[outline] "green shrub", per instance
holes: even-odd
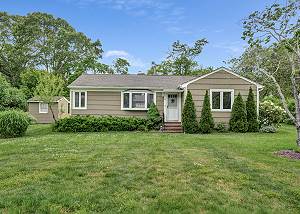
[[[206,92],[203,104],[199,126],[199,129],[201,133],[211,133],[214,127],[214,122],[211,111],[210,102],[208,94],[208,91],[206,91]]]
[[[283,108],[277,105],[276,105],[271,101],[265,101],[261,103],[260,104],[260,109],[259,118],[261,126],[271,126],[269,125],[278,126],[279,124],[279,123],[283,122],[284,116],[285,116],[285,112]]]
[[[129,131],[144,130],[142,131],[148,130],[147,125],[147,119],[132,117],[119,117],[105,116],[101,117],[89,116],[72,116],[65,118],[61,119],[55,122],[54,126],[54,130],[60,132],[94,132],[117,131]]]
[[[245,104],[242,97],[240,93],[239,93],[237,97],[235,98],[232,109],[231,118],[229,123],[230,131],[237,132],[246,132],[247,130],[247,116]]]
[[[296,116],[296,111],[295,100],[291,98],[288,98],[287,101],[288,108],[290,112],[294,115],[295,118]],[[286,112],[284,119],[284,121],[286,124],[293,125],[294,125],[294,121],[292,120],[291,119]]]
[[[223,133],[228,131],[226,125],[223,123],[217,123],[214,129],[218,132]]]
[[[259,131],[262,133],[274,133],[278,130],[275,129],[277,128],[272,125],[268,125],[270,126],[263,126],[262,129],[261,127]]]
[[[257,115],[257,110],[254,98],[254,94],[252,90],[252,88],[250,88],[246,104],[247,118],[248,128],[248,132],[258,132],[259,128],[259,125]]]
[[[26,113],[20,111],[12,110],[8,110],[10,111],[6,111],[0,112],[0,136],[5,138],[12,137],[16,137],[23,136],[28,128],[30,119],[29,118]]]
[[[162,119],[160,115],[156,105],[153,103],[152,102],[148,110],[147,115],[148,124],[147,122],[147,128],[151,130],[159,130],[162,124]]]
[[[182,126],[185,133],[191,133],[189,134],[196,133],[197,133],[199,129],[196,117],[196,113],[195,104],[194,104],[192,95],[190,91],[188,91],[185,101],[182,116]]]

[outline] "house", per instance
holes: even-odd
[[[28,103],[28,110],[31,115],[37,120],[37,123],[53,123],[54,121],[52,113],[48,104],[41,101],[36,97],[33,97],[27,101]],[[69,115],[69,101],[64,97],[58,96],[53,98],[54,102],[51,106],[54,113],[55,118],[58,119],[65,117]]]
[[[83,74],[68,86],[70,89],[70,115],[94,115],[99,116],[103,115],[122,116],[132,116],[145,117],[149,106],[152,101],[156,104],[161,115],[163,116],[166,123],[181,123],[181,116],[185,98],[188,90],[192,93],[198,119],[201,113],[204,97],[206,90],[209,91],[213,118],[216,123],[228,123],[230,118],[234,97],[241,93],[245,101],[250,87],[253,89],[258,107],[259,97],[259,92],[263,87],[261,85],[239,75],[226,68],[220,68],[212,72],[201,76],[181,76],[141,75],[122,75],[100,74]]]

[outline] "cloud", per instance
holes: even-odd
[[[213,45],[214,48],[218,48],[223,49],[228,52],[234,55],[238,55],[242,54],[245,49],[245,44],[239,41],[235,41],[237,42],[222,43],[216,44]]]
[[[157,22],[166,27],[167,31],[173,33],[186,33],[185,27],[183,23],[182,23],[185,18],[185,9],[176,5],[173,0],[166,0],[162,1],[154,0],[64,0],[66,1],[76,3],[79,7],[84,8],[92,5],[93,6],[105,7],[124,12],[132,16],[146,17],[150,20]],[[177,29],[180,28],[180,30],[167,30],[170,29]]]
[[[129,62],[132,67],[135,67],[140,69],[144,69],[148,66],[147,65],[143,60],[128,53],[127,51],[123,50],[110,50],[105,53],[104,54],[104,58],[106,58],[112,61],[113,60],[116,58],[121,58],[125,59]]]
[[[104,57],[108,58],[111,57],[124,57],[129,56],[129,53],[125,52],[127,51],[122,50],[109,50],[111,51],[107,51],[104,55]]]

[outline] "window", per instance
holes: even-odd
[[[76,109],[86,109],[87,96],[87,92],[85,91],[74,91],[73,94],[73,108]]]
[[[121,97],[122,101],[122,104],[121,109],[124,110],[146,110],[150,107],[151,103],[155,103],[155,93],[151,92],[135,91],[125,91],[127,92],[122,92]]]
[[[234,98],[234,90],[232,89],[211,89],[210,91],[210,95],[211,109],[214,111],[231,111]]]
[[[39,103],[39,113],[48,113],[48,104],[46,103]]]

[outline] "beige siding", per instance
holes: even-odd
[[[39,103],[37,102],[31,102],[33,103],[29,103],[29,112],[37,121],[37,123],[52,123],[54,122],[50,108],[48,108],[48,113],[39,113]],[[55,117],[58,118],[58,104],[56,103],[52,105],[52,107]]]
[[[225,71],[221,71],[210,75],[205,78],[199,80],[188,85],[188,90],[190,90],[193,96],[193,99],[195,103],[197,116],[199,119],[201,113],[204,97],[206,90],[215,89],[234,89],[234,95],[237,96],[240,92],[246,102],[248,92],[250,87],[252,87],[256,100],[256,85],[250,83]],[[228,123],[230,118],[231,112],[213,112],[214,121],[217,123],[220,122]]]
[[[52,123],[54,122],[51,110],[50,111],[50,107],[48,107],[48,113],[39,113],[39,103],[37,102],[30,102],[32,103],[28,103],[28,108],[29,112],[37,121],[37,123],[43,123],[41,124],[48,123]],[[65,100],[63,99],[58,102],[59,103],[55,103],[52,105],[52,109],[54,113],[55,118],[57,119],[62,118],[68,116],[68,102]]]
[[[71,110],[71,114],[74,115],[92,115],[99,116],[103,115],[120,116],[129,116],[146,117],[148,111],[121,110],[121,92],[119,91],[87,91],[87,109],[73,109],[73,105],[71,104],[72,109]],[[158,92],[156,94],[156,103],[159,110],[162,115],[163,109],[163,102],[162,93]]]

